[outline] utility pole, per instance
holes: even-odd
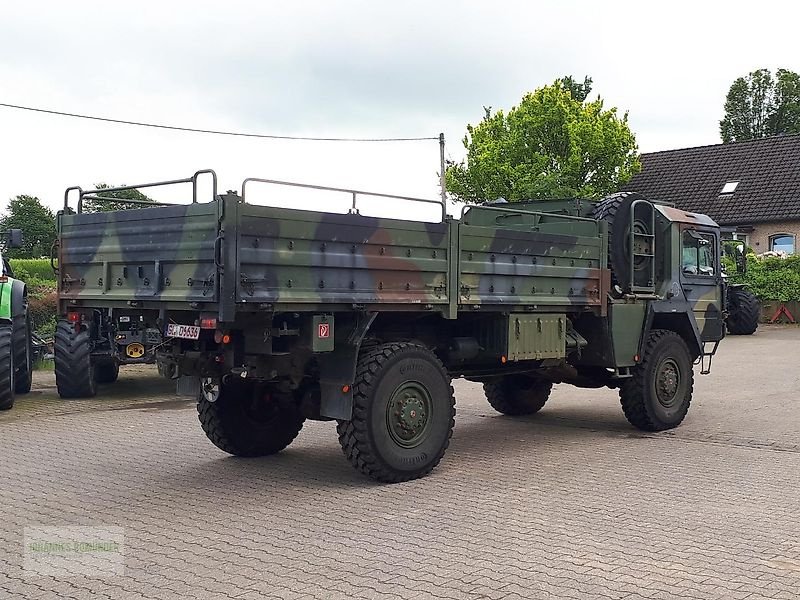
[[[445,161],[445,140],[444,133],[440,133],[439,136],[440,158],[440,176],[441,198],[444,205],[446,206],[446,189],[445,170],[446,166]]]

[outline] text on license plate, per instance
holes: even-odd
[[[166,332],[167,337],[181,338],[195,340],[199,339],[200,331],[200,326],[191,326],[179,324],[168,324]]]

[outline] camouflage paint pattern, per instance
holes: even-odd
[[[527,307],[591,308],[605,315],[605,293],[608,288],[605,229],[600,222],[563,215],[523,214],[534,221],[535,236],[526,223],[474,219],[480,224],[448,219],[438,224],[371,217],[354,214],[334,214],[246,204],[230,194],[219,202],[98,213],[62,215],[60,225],[60,300],[73,305],[124,306],[127,301],[138,301],[141,307],[185,308],[187,302],[200,303],[205,311],[231,295],[241,310],[331,309],[332,305],[380,305],[382,310],[437,310],[453,318],[460,309],[471,310],[476,306]],[[214,258],[234,274],[235,290],[217,288],[223,275]],[[490,211],[472,208],[473,216]]]
[[[214,241],[217,235],[217,203],[208,203],[95,213],[67,214],[61,216],[59,238],[59,298],[63,301],[113,301],[123,306],[128,300],[170,302],[212,302],[216,300],[216,268],[214,262]]]

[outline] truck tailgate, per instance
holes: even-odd
[[[92,213],[65,214],[60,217],[59,294],[62,300],[102,300],[183,301],[214,302],[217,298],[217,268],[215,262],[215,240],[218,234],[218,202]]]

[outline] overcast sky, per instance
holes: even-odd
[[[759,67],[800,69],[797,3],[620,2],[372,1],[216,2],[5,2],[0,20],[0,102],[182,126],[302,136],[446,136],[448,158],[461,159],[466,124],[480,121],[484,105],[504,109],[517,104],[523,94],[564,75],[590,75],[606,104],[628,112],[642,152],[716,143],[725,94],[733,79]],[[255,176],[427,197],[438,195],[438,144],[434,141],[386,144],[273,141],[153,130],[22,112],[0,107],[0,202],[22,193],[37,195],[55,209],[62,204],[64,187],[108,182],[117,184],[183,177],[203,167],[218,171],[221,189],[238,188],[244,176]]]

